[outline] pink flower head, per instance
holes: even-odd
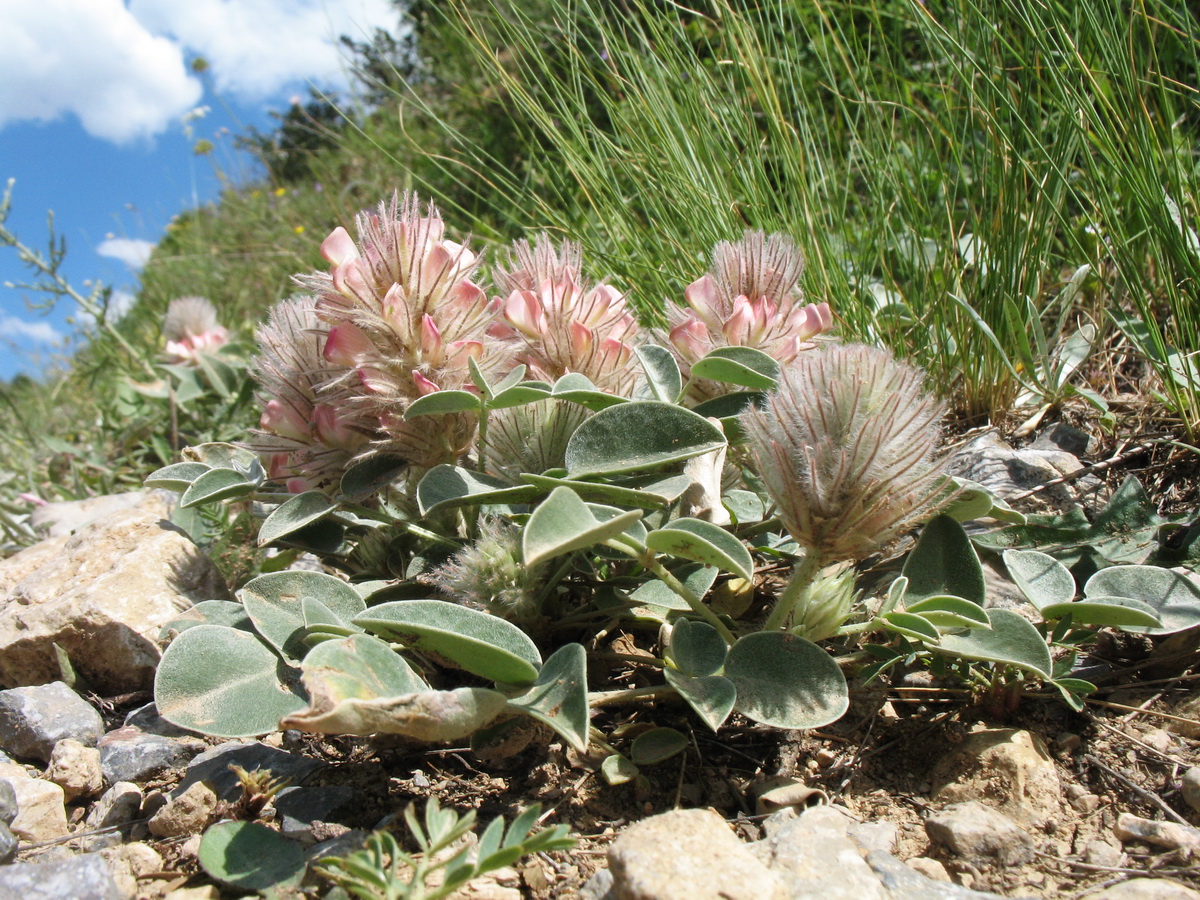
[[[518,241],[511,249],[508,268],[498,267],[495,281],[509,294],[501,300],[503,321],[508,327],[507,335],[518,338],[526,345],[523,358],[534,375],[552,381],[569,372],[580,372],[601,389],[622,393],[630,387],[634,375],[624,364],[633,350],[628,343],[638,330],[635,320],[626,307],[625,296],[608,284],[590,285],[581,274],[579,246],[566,241],[557,248],[546,235],[540,235],[532,248],[526,241]],[[618,346],[629,352],[616,352]]]
[[[353,407],[356,414],[380,424],[383,434],[378,446],[412,459],[452,460],[431,458],[432,447],[462,447],[463,423],[448,423],[444,417],[423,418],[415,429],[403,424],[403,413],[410,402],[434,390],[472,388],[468,361],[473,358],[488,379],[496,381],[511,369],[516,341],[488,336],[499,319],[500,307],[472,279],[478,260],[465,245],[446,239],[444,221],[432,205],[425,207],[410,193],[357,216],[355,240],[344,228],[336,228],[321,245],[330,270],[299,279],[315,296],[318,316],[329,326],[322,356],[331,369],[328,382],[346,395],[336,405]],[[451,427],[455,436],[444,441],[432,432]],[[414,435],[420,436],[421,447],[409,452]]]
[[[804,261],[793,241],[784,235],[747,231],[738,243],[722,242],[714,250],[711,270],[684,290],[684,305],[668,304],[668,331],[662,336],[673,350],[686,378],[691,365],[714,349],[726,346],[746,346],[763,351],[781,363],[791,362],[801,352],[815,346],[811,340],[832,327],[832,316],[828,303],[806,304],[798,284]],[[695,399],[704,399],[719,392],[718,386],[700,381],[694,384]]]
[[[166,339],[166,355],[170,363],[190,365],[197,365],[199,355],[212,352],[228,342],[228,332],[217,322],[216,311],[211,302],[202,297],[182,297],[174,300],[169,304],[163,325],[163,332]]]

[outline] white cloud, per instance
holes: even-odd
[[[23,339],[31,342],[43,344],[59,344],[63,339],[63,334],[48,322],[30,321],[11,316],[0,316],[0,332],[9,341],[18,342]]]
[[[310,80],[327,87],[344,87],[346,79],[338,38],[344,34],[358,39],[369,35],[375,27],[395,28],[399,17],[388,0],[176,0],[130,0],[130,10],[145,27],[157,34],[168,34],[209,62],[218,91],[229,91],[248,101],[267,99]]]
[[[140,270],[149,259],[155,246],[153,242],[139,239],[119,238],[108,238],[95,247],[95,251],[98,255],[117,259],[123,262],[132,270]]]
[[[0,126],[19,120],[51,121],[73,114],[91,135],[120,144],[164,132],[202,98],[202,84],[188,69],[186,57],[197,54],[207,59],[216,88],[248,103],[274,99],[309,82],[333,89],[345,86],[347,79],[337,39],[342,33],[361,39],[376,27],[395,28],[397,16],[389,0],[127,0],[53,0],[0,0],[0,34],[4,35],[0,64]]]
[[[0,0],[0,34],[4,34],[4,49],[0,57],[0,126],[18,120],[52,121],[67,115],[76,115],[88,133],[118,144],[160,133],[181,112],[201,99],[201,83],[187,72],[178,43],[147,31],[118,0]]]

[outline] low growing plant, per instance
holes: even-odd
[[[310,550],[352,579],[307,571],[273,572],[249,581],[237,602],[204,601],[173,623],[154,689],[160,713],[180,726],[221,736],[253,735],[281,727],[340,734],[391,733],[426,741],[498,742],[532,717],[582,751],[591,743],[590,708],[652,696],[678,695],[714,732],[734,713],[779,728],[816,728],[840,717],[849,703],[844,671],[874,659],[873,676],[906,659],[955,668],[969,680],[1054,682],[1072,698],[1085,689],[1054,668],[1050,645],[1078,646],[1082,627],[1173,628],[1200,608],[1183,601],[1180,617],[1140,586],[1120,588],[1129,602],[1078,602],[1061,591],[1040,607],[1044,628],[1008,610],[984,608],[983,570],[956,518],[1001,513],[983,492],[957,490],[936,451],[941,405],[922,390],[920,372],[879,349],[824,340],[832,319],[826,304],[806,304],[798,287],[801,259],[788,239],[754,233],[717,248],[712,270],[691,286],[654,344],[634,320],[617,288],[587,280],[574,246],[521,242],[494,275],[495,297],[476,282],[480,262],[465,246],[447,240],[437,211],[406,195],[359,217],[357,242],[339,227],[321,245],[330,270],[297,279],[308,292],[273,309],[253,365],[263,412],[259,429],[244,445],[201,444],[148,482],[182,491],[182,508],[237,498],[264,510],[259,543]],[[612,622],[659,627],[660,685],[589,692],[587,643]],[[852,567],[928,519],[920,540],[883,598],[861,598]],[[715,602],[762,584],[766,560],[793,570],[764,610]]]

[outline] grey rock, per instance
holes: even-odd
[[[103,858],[96,854],[89,853],[60,861],[45,863],[17,863],[0,868],[0,900],[123,900],[123,896]]]
[[[103,696],[151,688],[161,652],[157,640],[161,627],[199,600],[229,598],[229,590],[216,566],[179,528],[162,518],[161,501],[116,513],[85,526],[69,538],[50,539],[47,546],[37,545],[0,562],[0,685],[42,684],[61,675],[55,645],[67,654],[78,674]]]
[[[580,900],[617,900],[613,877],[609,869],[600,869],[584,884],[580,891]]]
[[[889,900],[887,892],[866,862],[862,849],[850,836],[851,829],[861,828],[855,820],[839,808],[821,806],[807,810],[776,828],[767,830],[767,837],[750,848],[786,886],[790,897],[817,897],[850,900]]]
[[[1200,900],[1200,893],[1178,881],[1166,878],[1134,878],[1094,893],[1087,894],[1083,900]]]
[[[168,737],[193,737],[193,733],[170,722],[160,715],[153,701],[128,712],[123,722],[123,726],[136,728],[143,732]]]
[[[235,765],[250,773],[256,770],[269,770],[275,778],[288,778],[295,785],[326,765],[319,761],[271,747],[261,742],[227,742],[198,755],[189,764],[181,782],[172,792],[173,797],[180,794],[197,781],[208,781],[220,800],[236,801],[242,794],[239,779],[228,767]]]
[[[16,756],[37,759],[44,763],[49,761],[55,744],[61,739],[72,738],[87,746],[95,746],[104,730],[103,720],[97,711],[62,682],[0,691],[0,746]]]
[[[977,482],[1002,499],[1021,494],[1082,468],[1082,464],[1074,454],[1057,449],[1014,448],[990,430],[959,449],[951,461],[949,468],[950,474]],[[1056,485],[1042,493],[1039,497],[1057,504],[1074,502],[1074,498],[1069,485]],[[1088,475],[1076,483],[1076,489],[1087,489]]]
[[[15,858],[18,848],[19,843],[7,824],[0,822],[0,865],[9,863]]]
[[[18,813],[18,807],[16,794],[11,784],[6,780],[0,779],[0,822],[10,826]]]
[[[1200,811],[1200,767],[1192,767],[1185,772],[1181,781],[1181,790],[1184,800],[1193,810]]]
[[[280,792],[273,801],[281,831],[285,836],[307,843],[315,843],[312,830],[315,823],[328,821],[331,814],[351,803],[354,797],[354,790],[345,784],[313,787],[289,787]]]
[[[1001,895],[973,890],[954,883],[932,879],[910,868],[889,854],[878,851],[868,853],[866,861],[889,893],[892,900],[1001,900]]]
[[[975,864],[1021,865],[1034,859],[1036,846],[1033,837],[999,812],[977,801],[969,801],[952,805],[926,819],[925,825],[928,836],[935,843],[948,849],[965,861]]]
[[[608,859],[618,900],[693,900],[722,897],[726,900],[784,900],[790,895],[779,879],[747,849],[719,816],[708,810],[691,809],[671,811],[637,822],[625,830],[609,848]]]
[[[306,850],[306,858],[309,864],[328,857],[342,857],[354,852],[363,848],[370,832],[359,829],[351,829],[345,833],[318,843]]]
[[[155,734],[148,734],[131,727],[123,727],[107,734],[100,741],[99,746],[101,767],[106,780],[111,784],[121,781],[140,782],[165,769],[183,766],[207,746],[201,741],[194,739],[177,739]]]
[[[1060,422],[1043,429],[1038,435],[1028,446],[1029,450],[1050,451],[1056,450],[1079,456],[1086,455],[1094,444],[1094,440],[1087,432],[1064,423]]]
[[[120,845],[123,840],[123,832],[128,831],[123,826],[129,825],[140,816],[143,793],[137,785],[127,782],[117,782],[99,798],[90,811],[85,822],[85,831],[92,831],[109,828],[115,829],[103,834],[91,835],[82,839],[83,849],[90,851]]]

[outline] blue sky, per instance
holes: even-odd
[[[294,97],[305,97],[309,85],[331,90],[345,89],[349,78],[336,42],[340,33],[362,38],[375,26],[394,28],[397,16],[385,0],[0,0],[0,29],[6,48],[0,55],[0,187],[15,178],[12,209],[6,224],[25,243],[45,252],[47,211],[54,211],[56,233],[67,240],[67,259],[62,271],[80,291],[99,281],[114,288],[119,302],[136,289],[138,267],[174,215],[217,195],[216,167],[238,179],[253,175],[252,162],[233,150],[233,137],[248,126],[271,127],[270,110],[285,110]],[[30,310],[27,301],[37,296],[6,285],[31,279],[11,248],[0,247],[0,380],[22,371],[35,376],[77,341],[84,322],[69,299],[47,314]],[[196,157],[192,145],[201,138],[214,142],[211,156]],[[210,65],[202,77],[193,73],[190,63],[199,55]]]

